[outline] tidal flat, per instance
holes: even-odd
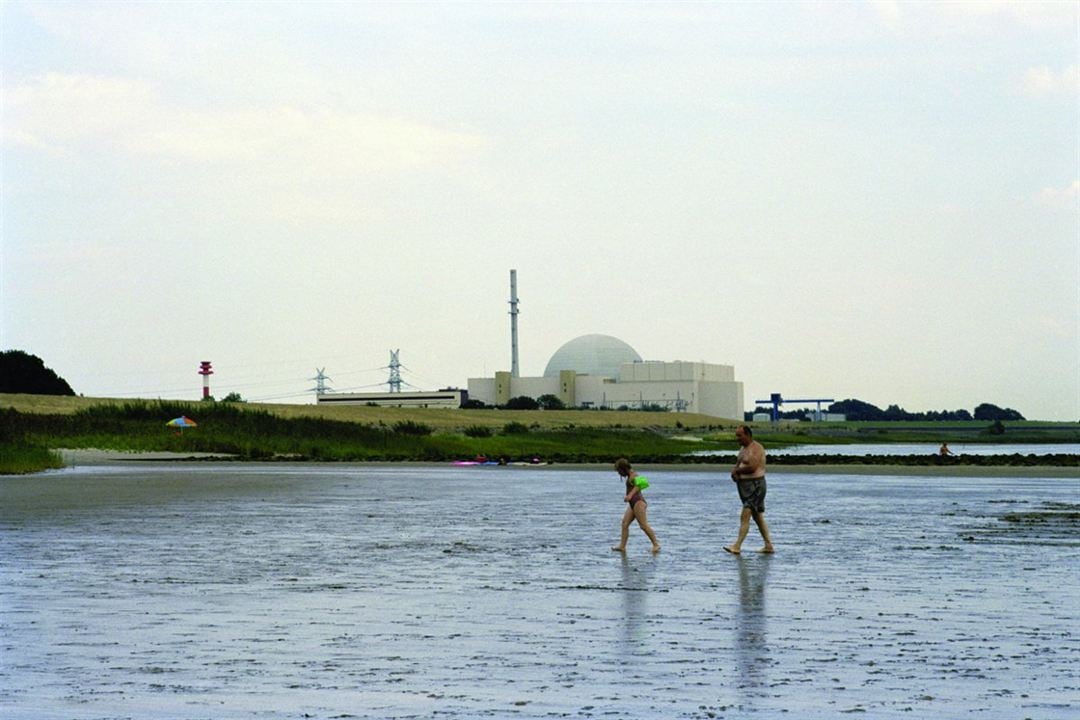
[[[623,509],[621,482],[612,471],[589,469],[316,465],[164,462],[101,464],[0,480],[0,716],[14,720],[125,718],[288,718],[805,717],[1075,718],[1080,709],[1080,611],[1074,591],[1080,578],[1080,480],[1056,477],[945,477],[771,472],[767,512],[778,554],[758,555],[755,529],[738,558],[720,550],[734,538],[739,507],[734,487],[722,470],[640,470],[649,477],[649,518],[664,548],[656,557],[635,525],[625,556],[611,551]]]

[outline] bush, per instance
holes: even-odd
[[[59,454],[41,446],[22,444],[0,444],[0,475],[33,473],[48,469],[62,468],[64,464]]]
[[[463,432],[467,437],[481,438],[493,436],[493,431],[491,427],[474,425],[464,428]]]
[[[526,434],[529,432],[529,428],[521,422],[511,422],[504,425],[502,431],[503,435]]]
[[[540,407],[546,410],[562,410],[566,407],[563,401],[558,397],[553,394],[545,394],[537,398],[537,402]]]
[[[510,410],[535,410],[539,408],[539,403],[533,398],[526,396],[519,396],[510,399],[504,407]]]
[[[474,399],[470,399],[461,404],[461,409],[482,409],[488,407],[485,403],[479,400]]]
[[[433,428],[425,424],[408,420],[406,421],[400,421],[393,424],[392,428],[394,432],[401,435],[418,436],[427,436],[432,434]]]

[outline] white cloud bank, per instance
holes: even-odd
[[[91,147],[196,164],[248,163],[278,159],[303,160],[308,167],[330,174],[355,171],[392,172],[459,161],[482,150],[487,142],[479,135],[404,118],[340,112],[329,108],[298,108],[289,106],[194,109],[168,107],[153,84],[121,78],[50,73],[3,92],[4,141],[42,149],[59,156],[74,154]]]
[[[1046,187],[1040,190],[1037,196],[1038,203],[1043,206],[1061,209],[1068,209],[1080,211],[1080,180],[1074,180],[1071,184],[1061,187]]]
[[[1031,97],[1066,96],[1077,96],[1080,92],[1080,69],[1074,64],[1058,72],[1047,66],[1029,68],[1018,83],[1018,90],[1021,94]]]
[[[1075,3],[1056,0],[965,0],[957,2],[906,2],[899,0],[872,0],[871,5],[881,23],[895,32],[906,31],[939,34],[948,33],[981,34],[1005,27],[1041,30],[1070,29],[1075,26],[1077,13]]]

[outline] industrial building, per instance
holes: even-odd
[[[554,395],[568,407],[601,408],[637,408],[660,407],[674,411],[698,413],[732,419],[742,419],[744,406],[743,385],[735,380],[733,366],[696,362],[672,361],[644,361],[632,347],[620,339],[607,335],[589,334],[570,340],[554,353],[541,377],[515,377],[513,372],[496,372],[493,378],[468,378],[468,398],[492,405],[505,405],[512,397],[527,396],[535,399],[545,395]]]
[[[318,405],[373,405],[385,407],[438,408],[460,408],[467,398],[464,390],[452,388],[435,391],[390,392],[372,393],[332,393],[318,394],[316,400]]]
[[[403,407],[459,408],[467,401],[478,401],[490,406],[503,406],[516,397],[538,398],[548,395],[558,398],[567,408],[660,409],[701,414],[730,419],[742,419],[744,404],[743,384],[735,380],[733,366],[698,362],[670,361],[646,361],[627,343],[610,335],[590,334],[571,339],[555,351],[540,377],[520,377],[518,355],[518,303],[516,270],[510,270],[511,370],[495,372],[493,377],[467,379],[467,391],[454,388],[432,391],[402,392],[397,350],[391,350],[389,393],[335,393],[327,391],[323,371],[318,372],[317,404],[373,405]]]

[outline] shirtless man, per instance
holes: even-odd
[[[742,448],[738,453],[737,462],[731,473],[731,478],[736,484],[743,507],[741,512],[739,533],[737,539],[732,545],[723,547],[725,551],[737,555],[741,553],[741,546],[748,533],[750,519],[753,518],[765,543],[759,552],[771,554],[775,551],[764,516],[766,488],[765,473],[765,450],[761,444],[753,440],[751,428],[741,424],[736,430],[736,438]]]

